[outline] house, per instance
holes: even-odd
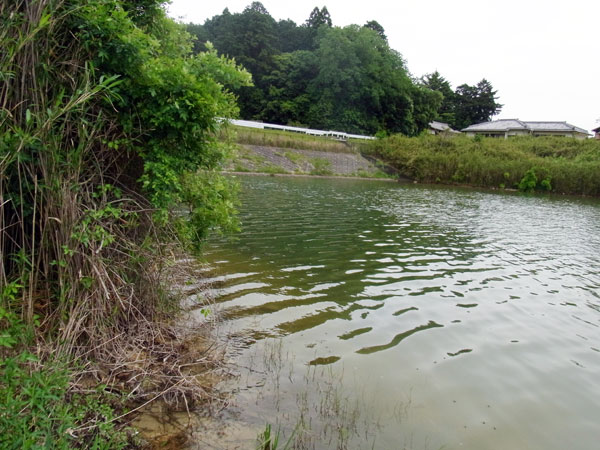
[[[593,129],[592,131],[595,133],[594,136],[595,139],[600,140],[600,127]]]
[[[469,136],[481,135],[491,137],[501,137],[505,138],[515,136],[554,136],[571,137],[581,139],[589,138],[589,133],[583,129],[572,125],[566,122],[555,121],[523,121],[516,119],[501,119],[472,125],[462,130]]]
[[[428,132],[429,134],[438,135],[443,135],[460,134],[460,132],[453,129],[446,123],[435,121],[429,122]]]

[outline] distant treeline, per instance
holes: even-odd
[[[401,54],[390,48],[383,27],[373,19],[360,26],[334,27],[327,8],[314,8],[306,22],[300,25],[290,20],[275,21],[260,2],[254,2],[241,13],[230,13],[228,9],[201,24],[188,24],[187,30],[196,37],[196,52],[204,51],[206,42],[211,42],[219,53],[233,58],[253,75],[254,86],[235,89],[242,118],[284,124],[302,125],[322,129],[332,129],[361,134],[381,134],[402,133],[408,135],[417,135],[433,120],[441,120],[459,128],[490,119],[501,107],[491,84],[484,79],[475,86],[463,84],[453,91],[447,81],[437,72],[418,79],[412,77]]]

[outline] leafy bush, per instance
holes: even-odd
[[[62,333],[61,339],[74,349],[76,341],[115,333],[115,325],[156,313],[158,297],[150,300],[150,291],[158,292],[156,275],[148,271],[175,229],[187,231],[194,225],[198,230],[184,233],[184,237],[203,237],[212,228],[235,229],[229,214],[235,212],[223,183],[214,181],[229,150],[215,138],[222,122],[217,118],[236,114],[235,98],[229,90],[251,83],[249,74],[208,46],[206,51],[193,56],[191,39],[181,26],[167,18],[159,0],[124,2],[120,0],[15,1],[2,8],[0,74],[4,81],[0,86],[0,198],[0,253],[3,259],[0,288],[19,278],[27,288],[19,304],[12,305],[30,321],[34,314],[34,292],[49,298],[44,313],[55,316],[49,331]],[[184,202],[192,213],[188,224],[172,227],[172,223],[186,220],[172,212]]]
[[[518,187],[520,191],[527,192],[532,192],[536,187],[538,183],[538,179],[535,173],[534,169],[529,169],[525,174],[519,183]]]
[[[0,389],[12,415],[0,414],[9,435],[23,438],[23,445],[43,446],[46,434],[62,442],[66,425],[83,420],[76,400],[65,393],[69,373],[53,364],[50,355],[57,355],[72,363],[80,356],[90,363],[113,363],[141,333],[158,334],[160,318],[167,319],[164,290],[160,284],[164,259],[177,237],[198,239],[214,228],[234,229],[232,193],[217,176],[229,148],[216,140],[222,124],[218,117],[230,117],[238,111],[231,90],[251,83],[248,73],[210,47],[198,55],[191,55],[192,42],[182,26],[167,18],[161,0],[18,0],[1,3],[0,12],[0,240],[0,287],[3,324],[15,324],[15,317],[23,318],[24,330],[35,330],[37,361],[19,349],[12,332],[0,333],[3,360]],[[185,202],[190,214],[184,217],[177,212]],[[146,395],[143,385],[131,397]]]
[[[113,449],[124,448],[130,441],[128,434],[118,430],[114,421],[114,413],[106,398],[108,394],[100,388],[92,395],[73,394],[68,392],[70,373],[60,361],[53,359],[49,360],[42,366],[37,357],[25,350],[21,350],[13,356],[0,358],[0,398],[2,402],[2,412],[0,416],[0,448],[12,449],[54,448],[63,449],[72,448],[76,445],[99,449]],[[16,344],[25,344],[23,337],[27,328],[16,315],[0,307],[0,321],[3,331],[0,341],[0,351],[11,348]]]

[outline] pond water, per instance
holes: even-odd
[[[600,270],[600,203],[595,200],[534,196],[357,180],[265,177],[240,177],[242,232],[235,241],[217,240],[209,244],[205,256],[214,269],[215,297],[230,340],[230,356],[237,365],[236,392],[227,416],[241,432],[237,438],[229,437],[223,448],[254,448],[256,433],[268,423],[282,431],[282,442],[292,432],[299,448],[596,449],[600,438]]]

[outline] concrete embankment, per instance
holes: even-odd
[[[250,145],[240,145],[238,154],[228,167],[228,171],[242,172],[307,175],[358,177],[373,178],[387,178],[391,176],[386,173],[385,167],[374,160],[369,160],[362,156],[359,152],[349,148],[347,152],[332,152],[309,150],[301,150],[285,148]]]

